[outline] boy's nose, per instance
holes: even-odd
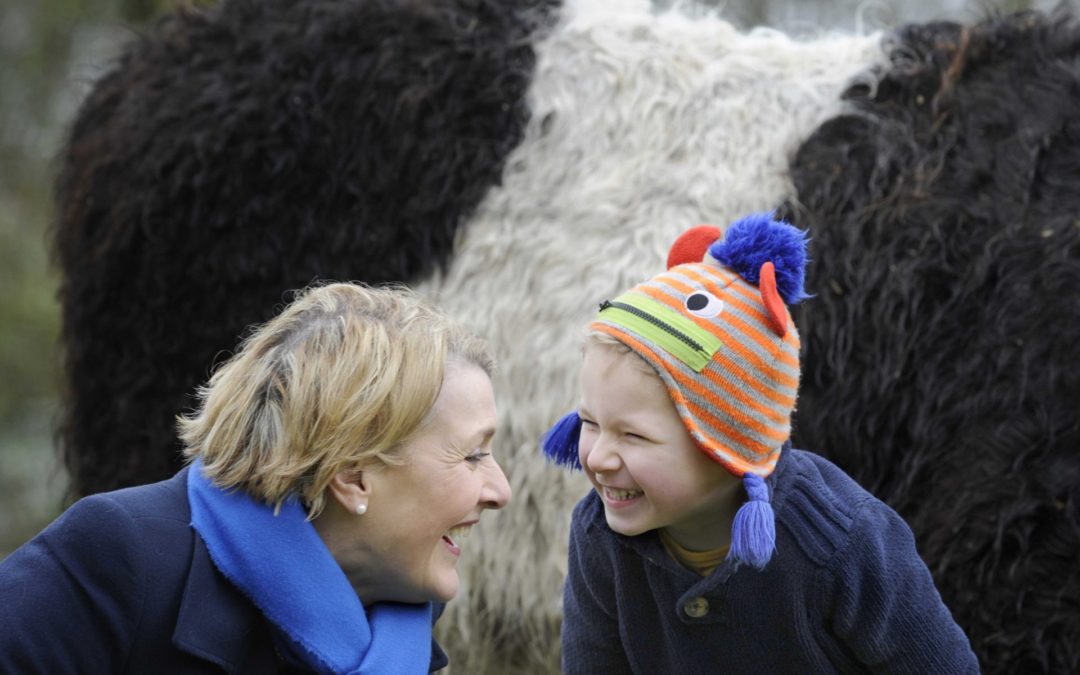
[[[607,440],[605,436],[600,435],[588,450],[584,458],[584,462],[587,468],[596,473],[616,471],[620,466],[621,462],[618,454]]]

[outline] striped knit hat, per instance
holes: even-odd
[[[786,223],[772,220],[771,214],[754,214],[732,224],[725,235],[716,227],[698,226],[681,235],[669,253],[667,271],[604,303],[589,329],[608,334],[629,347],[657,370],[684,424],[699,449],[734,475],[742,477],[751,500],[737,513],[730,556],[762,568],[771,555],[774,539],[773,516],[763,478],[774,470],[782,445],[788,439],[800,376],[798,334],[785,305],[804,300],[803,282],[806,259],[806,234]],[[572,412],[545,436],[544,452],[557,461],[579,467],[576,444],[580,420]]]

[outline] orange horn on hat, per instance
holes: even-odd
[[[760,267],[759,280],[759,290],[772,327],[779,337],[784,337],[787,332],[787,318],[784,304],[778,293],[776,282],[774,265],[771,261],[767,261]]]
[[[707,251],[711,245],[723,236],[723,232],[719,227],[708,225],[698,225],[688,230],[678,237],[669,252],[667,260],[667,269],[686,263],[701,263]]]

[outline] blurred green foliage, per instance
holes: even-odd
[[[58,380],[56,338],[58,328],[54,273],[47,259],[47,230],[52,217],[51,190],[55,156],[79,98],[91,84],[87,63],[76,63],[86,56],[103,66],[112,55],[107,45],[93,43],[106,35],[121,36],[117,26],[138,26],[163,9],[167,3],[148,0],[44,0],[7,5],[0,12],[0,146],[0,289],[0,379],[0,429],[13,425],[54,398]]]
[[[56,157],[66,128],[83,96],[132,32],[175,3],[158,0],[17,0],[0,4],[0,559],[58,514],[66,485],[52,441],[60,381],[58,335],[57,275],[49,260],[48,233],[53,213],[51,199]]]

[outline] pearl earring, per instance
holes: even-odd
[[[365,514],[367,510],[367,503],[359,503],[355,508],[355,514],[359,516]]]

